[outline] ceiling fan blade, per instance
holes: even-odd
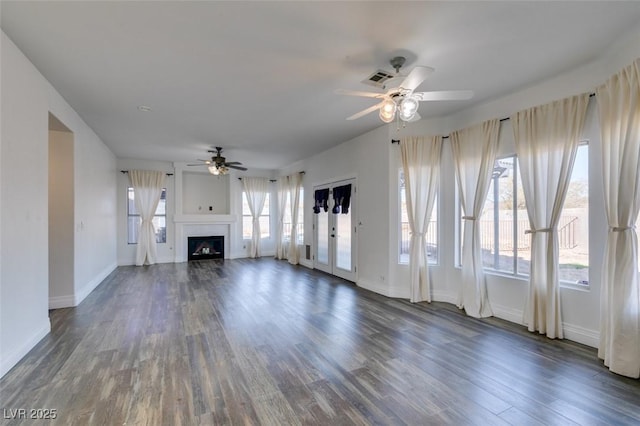
[[[367,97],[374,98],[382,98],[387,95],[383,93],[368,92],[340,89],[336,89],[335,92],[337,94],[353,96]]]
[[[430,74],[434,72],[434,68],[423,66],[416,66],[408,75],[400,85],[401,88],[411,91],[415,90]]]
[[[247,168],[239,166],[233,165],[225,165],[229,168],[238,170],[245,171],[247,170]]]
[[[381,102],[377,104],[370,107],[351,116],[346,119],[348,120],[354,120],[370,113],[380,108],[381,107],[383,102]]]
[[[418,92],[414,92],[411,96],[415,97],[421,101],[436,101],[459,100],[467,100],[472,98],[475,93],[471,90],[456,90],[454,91],[440,91]]]
[[[235,161],[231,162],[225,162],[225,165],[239,165],[243,164],[240,162]]]
[[[205,166],[208,164],[203,163],[200,163],[196,164],[187,164],[187,166]]]

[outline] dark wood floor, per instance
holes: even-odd
[[[566,341],[553,341],[527,332],[521,327],[495,319],[477,320],[465,316],[450,304],[415,304],[379,296],[327,275],[270,259],[255,260],[211,261],[118,268],[77,308],[51,311],[52,331],[32,352],[0,381],[2,424],[47,424],[43,421],[7,419],[18,409],[56,409],[55,424],[76,425],[316,424],[321,425],[372,424],[534,425],[539,424],[640,424],[640,381],[613,375],[597,359],[595,350]]]

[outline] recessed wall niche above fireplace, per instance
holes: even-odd
[[[224,236],[193,236],[188,238],[188,261],[196,260],[219,259],[224,259]]]

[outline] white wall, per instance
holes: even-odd
[[[74,306],[78,304],[117,267],[116,210],[116,159],[114,155],[93,131],[49,83],[45,81],[47,91],[49,111],[61,121],[74,135],[74,196],[75,200],[74,277]]]
[[[2,98],[1,115],[2,160],[0,181],[2,201],[2,226],[0,244],[2,248],[0,292],[0,377],[17,362],[50,330],[48,314],[48,183],[48,101],[45,81],[35,68],[8,38],[2,33],[0,54]]]
[[[185,172],[183,175],[183,186],[182,190],[183,198],[183,214],[229,214],[229,185],[230,175],[219,176],[215,176],[207,172]]]
[[[3,32],[1,40],[1,77],[2,97],[1,120],[2,154],[1,179],[2,215],[0,247],[2,251],[0,290],[0,375],[4,374],[50,330],[48,315],[48,113],[52,112],[74,135],[74,270],[73,300],[77,306],[116,266],[116,180],[115,157],[78,115],[45,79]]]
[[[383,126],[310,158],[296,163],[281,170],[281,176],[305,170],[303,181],[305,195],[304,200],[304,244],[313,246],[313,186],[355,177],[357,190],[357,207],[355,221],[358,225],[357,236],[357,285],[385,294],[388,280],[389,238],[388,218],[389,192],[388,166],[387,166],[390,141],[388,129]],[[302,255],[301,264],[312,268],[312,261],[306,261]]]
[[[49,197],[49,225],[49,308],[53,309],[74,306],[74,213],[74,138],[72,133],[63,131],[55,131],[49,130],[49,179],[48,183]]]

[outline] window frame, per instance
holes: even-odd
[[[403,255],[402,250],[403,244],[402,233],[403,223],[408,223],[402,221],[403,204],[402,201],[402,194],[404,190],[404,171],[402,167],[399,167],[397,177],[398,181],[397,185],[398,191],[397,207],[398,211],[397,229],[398,233],[397,242],[398,246],[396,251],[397,255],[397,265],[409,265],[409,260],[403,260]],[[439,265],[441,253],[440,234],[440,222],[438,221],[440,205],[440,182],[439,180],[435,198],[435,205],[432,213],[432,217],[435,212],[436,218],[435,223],[431,224],[432,220],[430,221],[430,225],[425,240],[427,237],[432,225],[435,233],[435,257],[428,256],[428,265]]]
[[[158,217],[164,218],[165,225],[163,234],[156,233],[156,244],[167,244],[167,188],[163,186],[161,194],[160,201],[164,200],[164,214],[158,214],[158,210],[160,207],[160,202],[159,202],[154,215],[154,219]],[[131,242],[130,227],[129,228],[130,218],[138,217],[140,221],[142,216],[138,213],[131,213],[129,193],[133,193],[133,198],[130,200],[135,200],[135,190],[132,186],[127,186],[126,197],[126,212],[127,234],[127,245],[138,245],[138,238],[135,242]],[[157,240],[161,235],[164,240]]]
[[[529,273],[523,273],[518,270],[518,248],[519,242],[518,237],[519,235],[518,230],[518,182],[521,178],[519,172],[519,163],[517,154],[503,155],[505,156],[496,157],[494,165],[499,161],[509,158],[513,158],[513,173],[514,177],[512,181],[512,186],[511,190],[513,194],[513,198],[511,211],[513,216],[511,231],[513,240],[513,247],[511,251],[512,255],[512,263],[513,271],[512,271],[485,266],[483,261],[483,270],[488,273],[492,274],[518,278],[521,279],[529,279]],[[463,239],[462,209],[459,208],[458,225],[460,230],[458,239],[459,243],[460,262],[463,260],[461,259]],[[492,177],[494,187],[500,177]],[[499,200],[494,200],[494,213],[496,205],[499,205]],[[494,215],[494,229],[496,228],[495,217]],[[494,240],[494,251],[496,249]],[[498,216],[498,224],[500,223]]]
[[[268,190],[265,194],[265,203],[259,218],[267,217],[267,221],[266,236],[265,231],[261,226],[261,239],[267,239],[271,238],[271,194]],[[244,226],[245,218],[252,220],[252,216],[250,211],[248,208],[248,202],[246,198],[246,193],[243,189],[242,194],[241,214],[242,220],[242,237],[244,241],[251,240],[251,236],[245,235],[244,230]],[[245,204],[247,207],[247,212],[245,212]]]
[[[299,192],[298,215],[298,221],[297,225],[298,229],[298,236],[297,245],[304,245],[304,187],[300,186]],[[285,208],[285,212],[290,212],[291,200],[291,195],[287,190],[286,197]],[[283,242],[289,243],[290,239],[290,233],[284,233],[283,238]],[[287,222],[283,221],[283,225],[291,225],[291,222]]]
[[[529,279],[530,273],[524,273],[518,270],[518,250],[519,242],[518,238],[519,234],[518,223],[518,181],[521,180],[517,154],[510,154],[495,158],[496,162],[503,159],[510,158],[514,158],[514,176],[512,190],[514,196],[512,209],[513,221],[512,231],[513,235],[513,247],[512,251],[513,261],[513,272],[506,270],[489,267],[483,265],[483,269],[486,273],[520,279]],[[456,255],[459,269],[462,267],[462,249],[463,241],[462,237],[463,231],[462,210],[458,196],[456,199],[456,213],[458,218],[457,225],[458,229],[457,236],[457,246]],[[563,279],[559,279],[559,282],[562,287],[572,288],[582,290],[588,290],[590,285],[589,283],[590,279],[584,284]],[[578,148],[586,145],[590,151],[588,140],[580,140]],[[590,184],[587,193],[587,210],[590,206]],[[590,161],[590,157],[587,153],[587,164],[589,165]],[[589,169],[587,169],[587,181],[589,184]],[[456,181],[456,189],[458,195],[459,189]],[[589,244],[590,240],[586,242]]]
[[[589,235],[586,240],[587,242],[587,255],[588,263],[587,267],[589,271],[588,274],[588,279],[584,282],[571,281],[559,278],[559,282],[562,287],[570,288],[580,290],[590,290],[591,272],[591,266],[590,262],[591,252],[591,240]],[[587,230],[589,230],[589,225],[591,213],[590,209],[591,205],[591,196],[590,173],[591,159],[590,157],[591,149],[588,138],[579,141],[577,150],[578,149],[583,146],[587,146],[587,215]],[[572,175],[575,168],[575,158],[572,168]],[[560,265],[560,259],[558,259],[558,265]],[[565,205],[563,205],[563,210],[565,209]],[[576,154],[576,160],[577,158],[577,152]],[[566,205],[566,198],[565,203]]]

